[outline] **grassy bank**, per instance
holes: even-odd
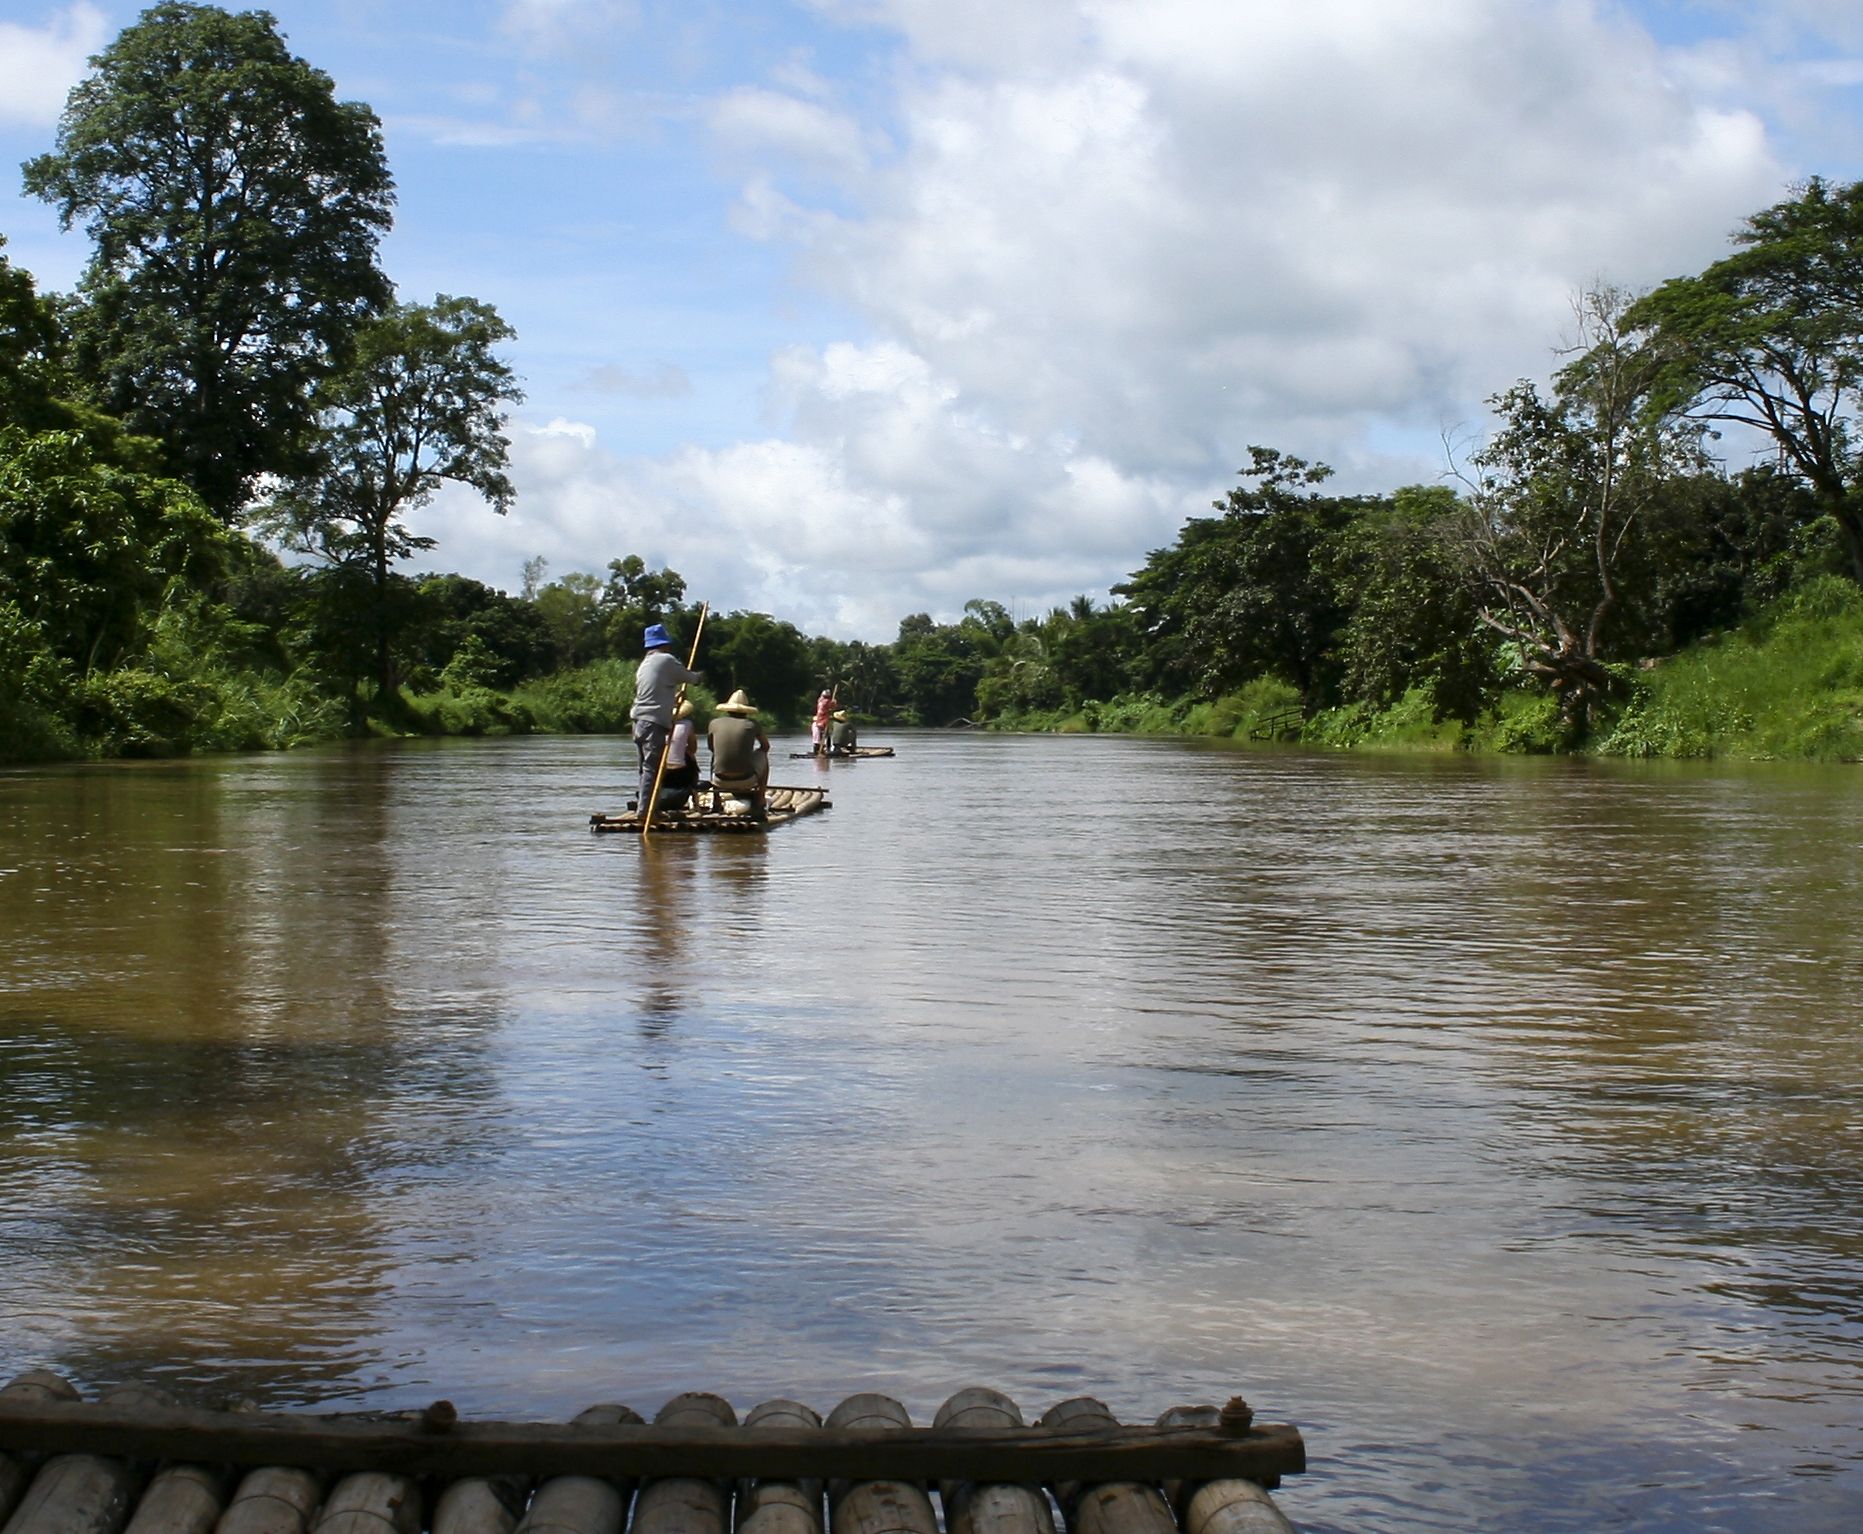
[[[1602,756],[1863,761],[1863,591],[1844,579],[1828,576],[1812,581],[1738,629],[1658,663],[1618,668],[1616,693],[1580,750]],[[1125,695],[1072,710],[1022,714],[991,721],[994,728],[1065,733],[1104,732],[1187,735],[1261,741],[1293,739],[1307,745],[1344,749],[1540,753],[1569,749],[1553,697],[1538,689],[1508,690],[1472,722],[1438,718],[1430,689],[1415,688],[1384,710],[1358,705],[1292,718],[1300,703],[1294,687],[1267,678],[1213,701],[1172,700],[1153,694]]]

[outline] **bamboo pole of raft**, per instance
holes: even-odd
[[[517,1534],[619,1534],[636,1484],[632,1478],[617,1479],[596,1474],[573,1474],[556,1475],[542,1482],[517,1530]],[[593,1428],[640,1424],[642,1419],[630,1408],[615,1403],[587,1408],[575,1418],[575,1425]]]
[[[662,745],[654,777],[652,791],[647,804],[640,807],[641,833],[644,839],[649,832],[665,770],[670,734],[670,725],[668,741]],[[695,668],[697,650],[708,611],[708,605],[703,603],[686,668],[689,672]],[[676,725],[678,706],[684,699],[687,684],[683,681],[676,687],[673,724]]]
[[[424,1510],[419,1486],[410,1477],[383,1471],[360,1471],[343,1476],[332,1489],[317,1519],[313,1534],[384,1534],[384,1525],[389,1534],[419,1534],[424,1525]]]
[[[939,1485],[946,1534],[1056,1534],[1047,1495],[1036,1487],[1019,1484],[944,1480]],[[1025,1426],[1020,1409],[1008,1396],[986,1387],[968,1387],[952,1395],[935,1414],[934,1427],[971,1427],[983,1429],[1019,1429]]]
[[[1001,1481],[1022,1482],[1251,1478],[1260,1481],[1305,1469],[1305,1447],[1298,1430],[1288,1425],[1132,1426],[1059,1432],[1042,1428],[994,1431],[835,1424],[811,1432],[777,1428],[750,1433],[741,1428],[455,1421],[430,1411],[425,1419],[199,1410],[182,1407],[131,1412],[79,1401],[18,1401],[0,1394],[0,1450],[83,1451],[129,1458],[345,1470],[376,1469],[443,1478],[495,1475],[687,1476]]]
[[[323,1476],[315,1470],[280,1466],[267,1466],[251,1470],[242,1478],[217,1526],[215,1534],[305,1534],[320,1501],[323,1488]]]
[[[731,1486],[726,1480],[686,1474],[652,1479],[641,1486],[631,1526],[631,1534],[728,1534],[730,1526]],[[670,1428],[736,1426],[736,1412],[721,1396],[694,1391],[674,1397],[655,1416],[655,1426]]]
[[[895,1479],[887,1472],[879,1472],[884,1478],[861,1478],[829,1483],[830,1522],[832,1534],[938,1534],[938,1520],[925,1489],[915,1480]],[[899,1402],[883,1395],[862,1392],[843,1401],[829,1414],[828,1428],[868,1428],[890,1436],[911,1430],[910,1416]]]
[[[529,1479],[518,1477],[467,1477],[449,1483],[437,1499],[431,1523],[431,1534],[512,1534],[524,1510],[529,1491]]]
[[[1177,1534],[1176,1524],[1169,1506],[1155,1485],[1142,1481],[1100,1482],[1065,1481],[1052,1488],[1070,1534]],[[1057,1404],[1044,1413],[1040,1424],[1055,1429],[1117,1426],[1116,1420],[1105,1404],[1091,1397],[1078,1397]]]
[[[1177,1512],[1182,1534],[1296,1534],[1294,1527],[1281,1513],[1263,1485],[1247,1478],[1230,1477],[1198,1483],[1190,1480],[1164,1482],[1164,1495]],[[1209,1406],[1171,1408],[1158,1419],[1161,1426],[1206,1426],[1226,1415],[1246,1417],[1248,1409],[1238,1397],[1221,1411]]]
[[[739,1481],[734,1514],[738,1534],[823,1534],[823,1485],[819,1479],[790,1480],[749,1478]],[[802,1403],[780,1398],[759,1404],[746,1414],[744,1424],[747,1430],[819,1430],[822,1424],[818,1413]]]
[[[153,1468],[147,1460],[122,1458],[81,1450],[59,1454],[44,1462],[6,1526],[5,1534],[121,1534]],[[133,1413],[172,1407],[174,1401],[164,1391],[130,1384],[105,1393],[102,1405]]]
[[[79,1392],[66,1380],[47,1371],[21,1373],[0,1390],[0,1399],[24,1403],[80,1400]],[[0,1450],[0,1523],[4,1523],[18,1504],[43,1456],[30,1453],[8,1453]]]

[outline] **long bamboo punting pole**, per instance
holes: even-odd
[[[652,790],[647,804],[640,807],[642,837],[649,833],[666,765],[667,745],[663,743],[656,768]],[[708,604],[702,604],[686,668],[689,672],[695,668],[697,651],[708,611]],[[677,712],[679,704],[684,698],[687,683],[681,682],[675,692],[673,725],[677,724]]]
[[[1297,1429],[1284,1425],[1095,1428],[1081,1431],[828,1427],[816,1430],[471,1422],[439,1423],[446,1414],[431,1411],[423,1421],[167,1408],[126,1411],[102,1402],[20,1402],[0,1395],[0,1449],[86,1452],[154,1460],[392,1470],[408,1475],[583,1474],[613,1477],[683,1475],[788,1479],[897,1477],[906,1479],[1029,1482],[1178,1479],[1199,1481],[1239,1476],[1260,1481],[1305,1469],[1304,1444]]]

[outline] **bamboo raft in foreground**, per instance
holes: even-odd
[[[895,749],[891,747],[856,747],[850,750],[832,750],[825,752],[790,752],[791,760],[836,760],[843,761],[895,757]]]
[[[1121,1426],[1103,1404],[1086,1396],[1059,1403],[1029,1427],[1011,1399],[991,1389],[969,1388],[949,1398],[930,1428],[914,1427],[903,1405],[881,1394],[849,1396],[823,1421],[808,1407],[786,1399],[763,1402],[741,1420],[720,1396],[694,1392],[670,1400],[649,1425],[625,1405],[593,1406],[569,1424],[462,1422],[446,1401],[418,1413],[339,1416],[184,1409],[158,1389],[123,1386],[90,1403],[60,1377],[35,1371],[0,1389],[0,1512],[5,1534],[620,1534],[971,1534],[1057,1534],[1056,1511],[1067,1534],[1293,1534],[1267,1490],[1305,1467],[1304,1442],[1293,1426],[1255,1424],[1246,1405],[1174,1408],[1151,1427]]]
[[[822,788],[771,787],[766,790],[767,819],[759,820],[747,813],[728,813],[723,807],[723,796],[714,794],[707,783],[701,783],[685,810],[656,810],[648,833],[757,833],[833,806]],[[640,832],[641,826],[637,803],[631,800],[627,809],[617,814],[598,812],[590,816],[590,829],[599,832]]]

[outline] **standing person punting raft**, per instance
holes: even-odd
[[[648,815],[682,685],[700,680],[703,673],[686,668],[671,652],[672,641],[663,625],[656,623],[645,628],[643,641],[646,654],[638,666],[635,681],[635,700],[631,710],[633,738],[639,753],[639,793],[637,802],[641,815]]]
[[[829,748],[828,738],[831,718],[835,708],[834,694],[829,690],[822,690],[818,697],[811,726],[812,752],[817,755],[824,754]]]

